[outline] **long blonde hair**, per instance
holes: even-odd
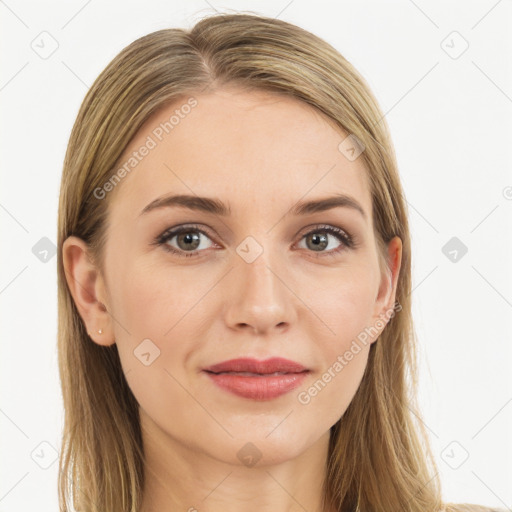
[[[58,228],[58,354],[65,415],[60,463],[59,489],[60,511],[68,512],[71,502],[78,511],[139,512],[144,484],[144,456],[137,403],[123,374],[116,345],[102,347],[90,340],[66,283],[62,254],[63,241],[72,234],[87,242],[100,269],[103,261],[108,199],[98,200],[93,192],[110,178],[123,151],[147,118],[165,104],[227,84],[285,94],[314,106],[344,131],[356,136],[366,147],[362,155],[367,168],[373,204],[375,234],[383,264],[386,244],[396,235],[402,239],[402,263],[395,296],[402,309],[392,317],[377,342],[371,346],[367,367],[359,388],[342,419],[332,426],[323,504],[338,511],[391,512],[436,512],[443,509],[438,472],[416,404],[416,343],[411,314],[411,251],[407,210],[386,122],[364,79],[340,53],[315,35],[284,21],[251,14],[220,14],[200,20],[191,30],[167,29],[147,34],[123,49],[97,78],[84,99],[71,133],[62,175]],[[445,511],[463,509],[447,505]]]

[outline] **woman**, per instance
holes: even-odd
[[[387,126],[375,100],[361,76],[336,50],[314,35],[284,21],[251,15],[218,15],[201,20],[191,31],[175,29],[155,31],[129,45],[109,64],[89,90],[73,128],[64,165],[59,211],[59,360],[65,411],[59,487],[62,511],[69,510],[70,493],[76,510],[113,512],[270,510],[349,511],[482,511],[488,508],[443,503],[435,464],[422,423],[410,414],[415,402],[416,371],[411,309],[411,249],[406,207]]]

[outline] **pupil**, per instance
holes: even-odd
[[[312,235],[312,241],[315,247],[325,248],[328,244],[327,241],[327,237],[325,234],[320,236],[315,234],[316,235]]]

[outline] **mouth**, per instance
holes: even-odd
[[[239,359],[222,362],[202,370],[219,388],[237,396],[253,400],[270,400],[286,394],[300,385],[310,370],[295,362],[280,358],[275,358],[264,361],[258,361],[254,359]]]

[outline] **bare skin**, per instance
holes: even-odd
[[[67,238],[63,249],[69,287],[93,342],[103,345],[117,344],[126,378],[140,406],[146,461],[146,483],[142,512],[175,510],[219,512],[246,511],[270,512],[320,511],[330,428],[340,419],[359,387],[375,335],[333,376],[333,364],[349,350],[355,338],[393,308],[401,259],[401,241],[397,236],[387,245],[391,273],[380,273],[372,222],[372,204],[362,157],[350,162],[337,148],[347,135],[299,100],[227,87],[196,97],[197,105],[138,164],[108,195],[110,221],[104,269],[97,269],[87,256],[87,244],[75,237]],[[301,386],[279,397],[262,401],[239,397],[216,386],[202,370],[207,366],[236,357],[251,357],[262,360],[276,355],[301,363],[310,370]],[[231,215],[225,216],[173,206],[141,213],[147,204],[170,193],[217,198],[231,207]],[[351,195],[365,211],[365,217],[354,208],[340,207],[300,216],[289,213],[297,202],[329,197],[337,193]],[[143,145],[154,128],[169,117],[185,100],[154,113],[127,147],[121,162]],[[168,228],[192,224],[188,233],[200,238],[198,247],[175,235],[162,244],[151,243]],[[145,338],[161,353],[147,366],[134,353]],[[351,235],[356,245],[350,248],[334,234],[321,230],[328,226],[337,227]],[[307,392],[331,367],[331,380],[315,396]],[[239,247],[262,252],[250,263],[243,259]],[[259,461],[250,468],[239,455],[248,453]],[[326,244],[315,251],[314,236],[326,237]],[[245,245],[249,236],[258,244]],[[165,250],[167,244],[182,255]],[[310,396],[308,404],[297,397]]]

